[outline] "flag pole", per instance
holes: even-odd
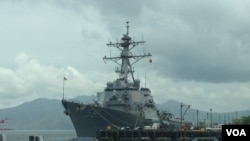
[[[64,75],[63,80],[63,101],[64,99],[64,92],[65,80],[67,80],[67,79]]]

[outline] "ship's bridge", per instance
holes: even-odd
[[[139,90],[140,86],[140,80],[136,79],[135,78],[134,83],[130,82],[126,83],[123,79],[118,79],[113,82],[107,82],[107,88],[106,86],[105,91],[110,91],[117,90],[115,91],[130,90]]]

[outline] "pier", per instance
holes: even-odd
[[[143,130],[99,130],[101,131],[97,131],[97,135],[96,138],[100,141],[221,141],[221,132],[212,132],[196,130],[197,131],[191,130]]]

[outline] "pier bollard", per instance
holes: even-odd
[[[43,136],[29,136],[29,141],[44,141],[43,138]]]
[[[6,136],[5,134],[0,134],[0,141],[7,141]]]

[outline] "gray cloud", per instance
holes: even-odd
[[[142,37],[147,41],[144,46],[134,49],[137,54],[144,51],[152,53],[153,63],[149,65],[142,61],[135,66],[136,76],[143,80],[145,71],[147,72],[147,86],[150,87],[157,102],[163,102],[169,99],[174,99],[194,105],[203,109],[210,109],[209,101],[213,101],[213,105],[220,107],[220,111],[229,110],[230,106],[222,102],[226,96],[228,102],[238,105],[230,110],[246,109],[249,89],[250,69],[248,62],[250,58],[249,38],[250,34],[250,21],[248,17],[250,3],[246,0],[239,2],[226,0],[222,1],[207,0],[203,1],[195,0],[188,1],[174,0],[167,1],[163,0],[155,1],[144,0],[134,1],[107,1],[91,0],[83,1],[79,0],[71,1],[64,0],[42,1],[25,0],[21,1],[0,1],[0,77],[2,81],[0,87],[0,94],[4,96],[6,105],[12,106],[13,99],[19,103],[39,97],[60,98],[61,82],[61,77],[66,74],[69,78],[68,85],[69,97],[84,94],[94,94],[104,88],[106,81],[112,81],[117,75],[112,71],[116,66],[111,63],[104,64],[101,58],[105,55],[118,55],[119,53],[114,49],[106,47],[107,40],[116,41],[125,31],[125,20],[130,21],[130,35],[139,41]],[[42,95],[44,93],[49,95]]]
[[[247,39],[249,35],[249,26],[250,20],[248,20],[246,13],[241,13],[249,11],[244,5],[242,10],[239,7],[233,8],[235,3],[231,2],[224,4],[213,1],[205,2],[192,3],[186,2],[175,3],[172,5],[165,4],[166,7],[162,6],[162,9],[157,9],[159,10],[154,12],[157,13],[157,17],[153,17],[152,21],[160,20],[156,24],[157,29],[151,30],[149,35],[153,35],[150,41],[153,41],[152,45],[154,46],[153,50],[159,60],[155,66],[159,68],[159,73],[171,75],[169,77],[176,77],[179,79],[214,82],[241,81],[249,81],[249,68],[246,60],[249,60],[249,43]],[[150,25],[153,25],[153,22],[149,22]],[[162,17],[161,21],[158,17]],[[157,66],[165,66],[160,68]]]

